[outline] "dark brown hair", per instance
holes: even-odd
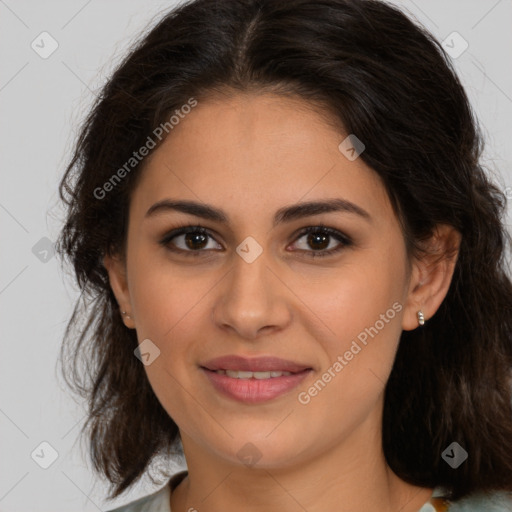
[[[502,222],[506,198],[480,166],[482,140],[465,92],[440,44],[426,31],[388,3],[371,0],[195,0],[167,13],[131,50],[104,87],[83,126],[71,160],[60,185],[60,194],[69,210],[58,244],[59,253],[71,261],[82,295],[68,324],[61,356],[65,380],[88,401],[88,418],[81,433],[88,431],[94,467],[110,480],[115,498],[137,481],[155,458],[179,452],[179,429],[157,400],[139,360],[132,354],[137,346],[136,332],[124,326],[101,259],[108,252],[124,252],[130,198],[145,163],[136,165],[100,199],[97,192],[172,113],[193,98],[201,103],[217,90],[230,94],[252,90],[298,97],[322,106],[367,146],[361,158],[381,176],[401,224],[409,255],[421,253],[421,242],[429,237],[437,223],[454,226],[463,236],[451,286],[439,310],[422,328],[403,332],[392,372],[386,387],[383,423],[383,445],[388,464],[402,480],[424,487],[444,486],[455,500],[476,491],[512,490],[512,284],[506,270],[506,253],[510,238]],[[468,460],[454,471],[441,457],[443,450],[455,440],[470,454]]]

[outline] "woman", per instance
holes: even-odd
[[[502,222],[505,197],[480,168],[481,139],[466,95],[439,43],[395,8],[378,0],[196,0],[171,11],[134,48],[110,79],[85,124],[60,189],[69,210],[58,248],[72,263],[85,300],[77,306],[66,333],[74,363],[67,379],[89,400],[88,432],[94,466],[112,483],[111,497],[117,497],[134,484],[155,460],[166,461],[184,451],[188,471],[175,474],[162,489],[117,511],[355,511],[512,510],[512,285],[504,263],[508,238]],[[86,372],[77,365],[80,357],[87,358]]]

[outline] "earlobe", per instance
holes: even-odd
[[[433,235],[426,243],[426,253],[414,261],[409,286],[409,292],[402,321],[402,330],[414,330],[433,317],[447,295],[453,277],[461,241],[461,234],[451,226],[445,225],[437,225]]]
[[[108,273],[110,285],[113,292],[119,305],[121,315],[126,326],[130,328],[135,328],[129,291],[127,278],[126,265],[124,261],[117,255],[107,255],[103,259],[103,264]]]

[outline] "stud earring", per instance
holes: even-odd
[[[423,312],[420,309],[417,313],[418,321],[419,325],[422,326],[425,324],[425,320]]]
[[[128,318],[132,318],[131,317],[130,314],[129,316],[127,312],[123,311],[121,311],[122,314]]]

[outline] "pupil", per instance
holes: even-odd
[[[317,233],[310,233],[308,238],[308,242],[311,243],[312,248],[315,249],[323,249],[327,247],[328,245],[328,239],[329,235],[324,235]],[[318,241],[321,245],[321,247],[315,247],[315,245]]]
[[[206,236],[204,234],[192,233],[187,233],[185,237],[186,244],[188,248],[192,249],[196,249],[201,248],[205,245],[206,240]],[[198,241],[203,243],[200,248],[196,245],[195,245]]]

